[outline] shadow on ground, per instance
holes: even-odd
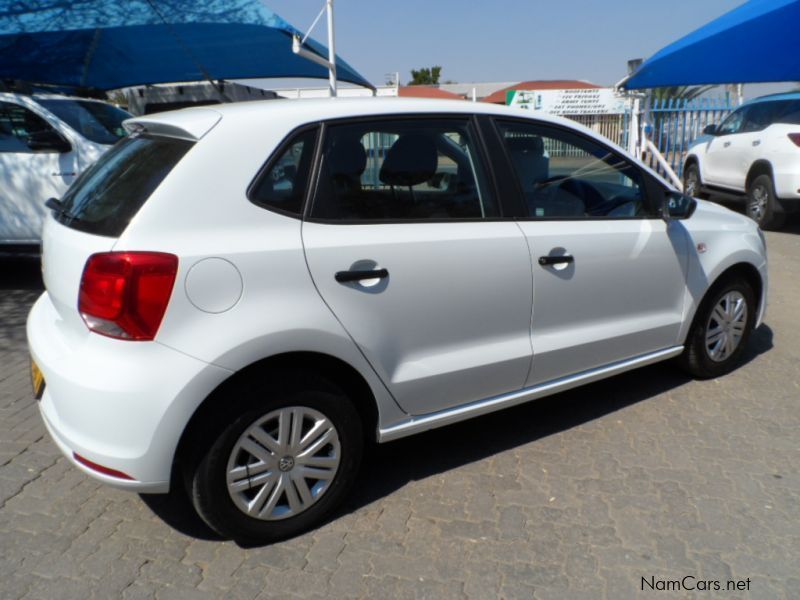
[[[668,362],[647,367],[519,406],[386,444],[367,446],[360,474],[349,499],[331,520],[354,511],[396,491],[410,482],[427,478],[558,433],[623,409],[691,382],[689,378],[672,363]],[[158,496],[141,496],[149,508],[169,525],[186,535],[205,540],[220,540],[194,513],[187,495],[181,494],[176,497]],[[752,336],[744,360],[745,364],[772,348],[773,330],[763,324]]]

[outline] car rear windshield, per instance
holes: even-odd
[[[112,145],[126,134],[122,124],[125,119],[132,118],[131,114],[112,105],[101,102],[86,100],[56,99],[45,99],[37,98],[37,102],[54,114],[87,139],[93,142],[106,145]]]
[[[55,216],[60,222],[72,228],[103,236],[118,237],[150,196],[192,146],[193,142],[165,137],[140,135],[122,140],[79,177],[62,198],[61,207]]]

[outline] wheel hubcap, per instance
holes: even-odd
[[[227,466],[227,486],[229,494],[235,505],[248,516],[263,520],[278,520],[294,516],[306,510],[320,499],[328,489],[339,468],[341,448],[337,430],[327,417],[312,408],[292,406],[275,410],[251,424],[234,444]]]
[[[707,324],[705,341],[707,354],[714,362],[721,362],[730,357],[739,345],[744,334],[748,315],[747,304],[743,295],[737,291],[733,291],[724,295],[714,308]]]
[[[757,186],[752,190],[748,204],[748,213],[753,220],[760,222],[763,218],[766,212],[768,201],[768,194],[766,189],[762,186]]]
[[[697,188],[697,176],[694,171],[689,171],[686,176],[686,180],[684,186],[684,193],[690,196],[694,196]]]

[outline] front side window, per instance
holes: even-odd
[[[744,122],[746,112],[750,107],[742,107],[731,114],[723,121],[717,131],[717,135],[725,135],[734,134],[739,132]]]
[[[773,123],[778,111],[782,107],[779,102],[771,101],[751,105],[747,111],[741,127],[740,132],[756,132],[764,129]]]
[[[298,216],[302,215],[302,206],[312,164],[317,131],[314,129],[301,132],[280,148],[275,158],[267,165],[267,169],[258,176],[249,193],[250,200],[265,207]]]
[[[57,216],[58,220],[69,227],[90,233],[114,237],[119,236],[150,196],[192,146],[193,142],[173,138],[141,135],[123,139],[80,176],[63,197],[61,210]]]
[[[101,102],[88,100],[56,99],[48,99],[36,98],[37,102],[69,125],[73,129],[87,139],[93,142],[106,145],[112,145],[119,139],[125,136],[126,132],[122,124],[125,119],[132,118],[131,114],[112,105]]]
[[[497,204],[490,192],[484,168],[479,159],[471,126],[467,119],[399,119],[376,122],[362,122],[331,126],[327,130],[316,197],[311,214],[312,218],[345,221],[403,221],[481,219],[500,216]]]
[[[12,103],[0,102],[0,152],[13,153],[31,153],[36,151],[29,146],[30,139],[36,135],[50,133],[58,135],[49,123],[42,118],[23,106]]]
[[[528,218],[628,218],[649,216],[646,204],[644,186],[639,169],[602,144],[569,131],[531,123],[513,122],[499,122],[499,129],[523,194]]]

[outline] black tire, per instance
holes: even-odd
[[[690,196],[701,199],[708,199],[709,195],[701,191],[701,187],[702,183],[700,175],[699,169],[696,163],[692,162],[684,168],[683,179],[683,188],[685,193]]]
[[[216,439],[211,438],[210,446],[193,469],[191,480],[191,495],[193,504],[200,517],[214,530],[224,537],[246,544],[270,543],[289,538],[308,530],[319,524],[339,506],[349,491],[357,475],[363,451],[363,436],[360,416],[347,396],[334,384],[307,374],[298,374],[285,383],[256,383],[236,389],[241,396],[236,401],[238,415],[227,426],[221,427]],[[319,498],[298,514],[277,520],[265,520],[248,515],[234,503],[227,486],[227,466],[237,441],[254,424],[276,410],[288,407],[300,407],[320,413],[334,426],[339,442],[339,463],[335,475]],[[277,461],[271,470],[279,476],[277,456],[273,454]],[[295,495],[300,488],[293,487]]]
[[[704,379],[719,377],[735,369],[740,363],[747,346],[755,321],[757,308],[755,293],[752,287],[746,280],[739,278],[731,278],[720,282],[709,291],[699,307],[687,336],[684,351],[678,360],[681,367],[695,378]],[[716,317],[711,318],[713,311],[730,292],[737,292],[743,297],[747,312],[742,335],[734,351],[721,360],[714,360],[706,343],[706,334],[711,322],[716,322]]]
[[[764,174],[756,177],[751,181],[747,189],[746,214],[764,230],[773,230],[780,229],[785,222],[785,213],[775,194],[773,182],[769,175]]]

